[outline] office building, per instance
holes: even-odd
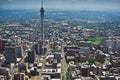
[[[55,52],[54,55],[54,59],[56,59],[59,64],[61,61],[61,53]]]
[[[28,62],[33,63],[34,63],[35,59],[35,50],[29,50],[28,53]]]
[[[17,53],[16,49],[16,45],[11,43],[7,43],[5,46],[5,54],[4,55],[7,63],[16,63],[17,61],[17,55],[16,51]]]
[[[7,63],[16,63],[17,62],[17,58],[22,58],[23,56],[23,50],[22,46],[14,43],[9,42],[5,44],[5,51],[4,55]]]
[[[25,80],[25,74],[23,73],[18,73],[14,74],[14,80]]]
[[[7,41],[2,39],[0,39],[0,53],[3,53],[5,48],[5,43],[7,43]]]
[[[22,58],[24,54],[23,53],[23,47],[21,45],[17,45],[16,48],[17,58]]]

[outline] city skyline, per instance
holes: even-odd
[[[120,8],[119,3],[120,5],[120,0],[44,0],[44,5],[46,9],[60,9],[75,10],[119,10]],[[1,0],[0,3],[0,9],[40,9],[40,4],[41,0]]]
[[[0,0],[0,80],[120,80],[120,12],[119,7],[120,0]]]

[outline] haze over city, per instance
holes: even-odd
[[[0,0],[0,80],[120,80],[120,4],[120,0],[42,0],[44,1],[38,0]]]
[[[77,10],[82,10],[80,9],[85,10],[118,10],[120,9],[120,5],[118,4],[120,4],[120,0],[44,0],[44,7],[47,9],[64,9],[71,10],[69,9],[74,10],[72,9]],[[0,0],[0,8],[3,9],[39,9],[40,7],[40,0]]]

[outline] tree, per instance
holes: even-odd
[[[88,62],[90,63],[94,63],[98,60],[96,59],[95,59],[91,58],[93,59],[88,59]]]
[[[66,80],[64,75],[63,77],[62,75],[62,80]]]
[[[66,72],[66,80],[71,80],[70,72]]]
[[[118,68],[118,71],[120,75],[120,68]]]

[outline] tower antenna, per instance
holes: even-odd
[[[43,8],[43,0],[41,2],[41,8]]]

